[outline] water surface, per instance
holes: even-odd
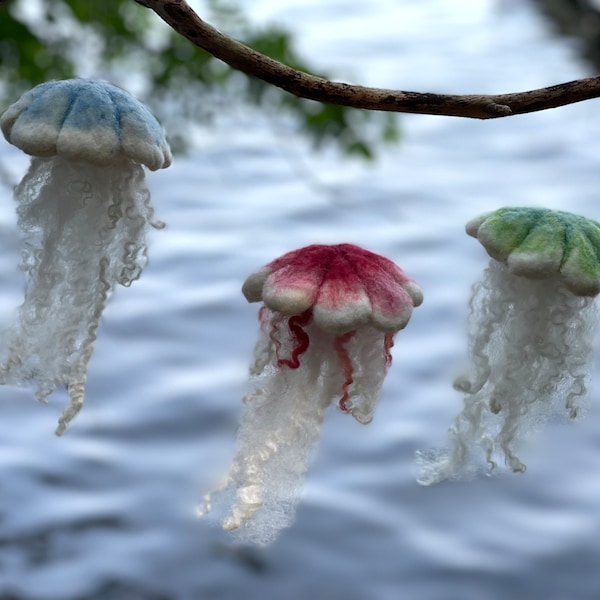
[[[54,426],[66,399],[58,393],[45,407],[33,403],[30,389],[1,388],[0,597],[45,600],[103,599],[120,600],[318,599],[385,600],[402,597],[426,600],[565,599],[597,600],[600,594],[600,481],[595,475],[600,459],[598,388],[593,391],[588,418],[574,424],[561,419],[547,425],[520,454],[529,471],[425,488],[416,485],[415,450],[444,444],[447,427],[462,405],[450,382],[464,365],[466,349],[465,321],[470,287],[486,265],[485,252],[464,233],[464,223],[476,214],[506,205],[528,205],[575,211],[600,220],[598,100],[555,110],[489,122],[414,115],[401,116],[403,143],[381,151],[378,163],[370,167],[339,157],[333,150],[315,154],[290,122],[225,106],[218,121],[197,136],[195,151],[166,171],[149,175],[158,216],[169,224],[167,230],[152,233],[150,266],[130,289],[118,289],[105,313],[89,372],[87,404],[63,439],[53,437]],[[365,428],[332,408],[328,415],[295,524],[267,549],[240,547],[210,522],[196,520],[194,510],[203,493],[225,469],[233,451],[239,407],[257,326],[256,307],[246,304],[239,290],[246,275],[281,253],[311,243],[353,242],[390,257],[419,282],[426,296],[407,328],[397,336],[393,362],[373,423]],[[497,93],[530,89],[589,75],[571,42],[556,38],[547,23],[524,1],[309,0],[245,2],[256,21],[277,21],[297,30],[299,46],[308,57],[345,80],[394,88],[455,93]],[[6,324],[22,293],[14,210],[7,190],[0,214],[1,313]],[[0,157],[16,177],[26,170],[26,158],[2,144]]]

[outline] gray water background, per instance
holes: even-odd
[[[424,488],[415,483],[414,451],[444,444],[447,429],[463,402],[450,383],[465,365],[468,291],[487,263],[484,251],[464,233],[464,223],[475,214],[507,205],[528,205],[575,211],[600,220],[599,188],[600,123],[597,100],[555,110],[487,122],[414,115],[401,116],[403,143],[383,150],[375,166],[343,159],[333,151],[315,153],[291,123],[237,106],[224,107],[213,126],[198,129],[193,152],[166,171],[148,175],[158,216],[169,224],[167,230],[151,233],[151,260],[140,281],[115,293],[106,311],[89,369],[87,404],[63,439],[52,434],[66,397],[57,393],[46,406],[36,405],[29,389],[0,388],[0,599],[44,600],[102,599],[127,600],[333,599],[358,600],[599,599],[600,591],[600,419],[597,357],[589,414],[579,422],[558,419],[547,424],[520,453],[529,471]],[[239,289],[248,273],[286,251],[314,242],[353,242],[392,258],[422,285],[426,300],[397,338],[392,364],[373,423],[365,427],[330,409],[294,525],[267,549],[240,547],[210,522],[194,517],[200,497],[226,468],[234,450],[237,419],[257,327],[255,306],[246,304]],[[556,37],[548,23],[525,0],[327,0],[259,0],[243,3],[257,22],[278,21],[296,30],[301,51],[345,81],[402,89],[456,93],[504,93],[554,84],[588,75],[574,42]],[[4,189],[0,215],[0,315],[5,326],[22,298],[22,275],[17,270],[19,243],[10,193]],[[27,158],[3,143],[0,152],[4,167],[17,179],[27,169]]]

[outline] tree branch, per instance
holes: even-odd
[[[366,87],[330,81],[293,69],[260,53],[221,33],[200,18],[184,0],[135,0],[140,4],[150,8],[171,27],[194,44],[234,68],[284,90],[296,96],[321,102],[361,109],[405,113],[413,113],[488,119],[539,111],[600,97],[600,76],[587,78],[530,91],[497,95],[451,95],[413,92]]]

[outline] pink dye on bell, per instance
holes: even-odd
[[[238,438],[238,448],[227,478],[214,494],[207,494],[202,512],[210,511],[214,504],[228,507],[229,515],[222,523],[226,530],[236,530],[242,539],[261,544],[269,543],[293,518],[311,450],[316,444],[326,408],[333,402],[361,423],[369,423],[372,419],[378,394],[391,360],[390,351],[395,333],[407,325],[413,308],[422,302],[422,294],[417,284],[390,260],[350,244],[314,245],[285,254],[248,277],[242,290],[248,301],[264,303],[259,312],[260,332],[251,369],[253,389],[244,399]]]
[[[407,325],[414,307],[422,303],[422,293],[417,284],[389,259],[351,244],[334,245],[313,245],[287,253],[248,277],[242,289],[249,302],[264,301],[260,319],[263,328],[268,325],[268,338],[272,342],[278,368],[298,369],[301,365],[301,357],[311,346],[311,333],[320,333],[314,337],[330,346],[316,349],[331,364],[337,362],[344,380],[340,387],[341,396],[338,405],[343,411],[349,411],[362,423],[372,419],[372,409],[364,413],[348,405],[356,369],[350,346],[355,345],[357,333],[369,332],[368,338],[376,338],[382,362],[376,370],[385,372],[391,363],[390,351],[395,333]]]

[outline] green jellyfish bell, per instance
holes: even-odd
[[[491,257],[496,260],[505,263],[512,274],[534,279],[561,278],[571,292],[578,296],[596,296],[600,291],[600,223],[572,213],[541,208],[507,207],[476,217],[467,223],[466,230],[469,235],[478,239]]]

